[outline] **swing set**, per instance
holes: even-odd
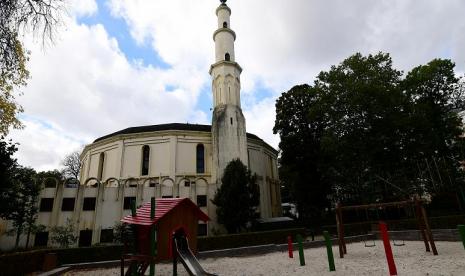
[[[433,236],[430,228],[426,211],[423,206],[423,201],[417,197],[413,198],[415,199],[395,202],[379,203],[361,205],[343,206],[339,203],[336,204],[336,217],[339,249],[340,258],[344,258],[344,255],[347,254],[347,249],[344,237],[344,232],[343,211],[356,210],[364,210],[368,221],[368,210],[373,210],[392,208],[397,208],[399,214],[400,212],[400,208],[411,207],[414,211],[414,213],[421,236],[424,242],[426,251],[429,252],[432,250],[434,255],[438,255]],[[376,246],[374,237],[370,242],[366,236],[363,240],[365,247],[372,247]],[[405,245],[405,240],[394,240],[393,243],[396,246],[401,246]],[[367,229],[365,235],[370,231]],[[380,219],[377,211],[378,220]]]

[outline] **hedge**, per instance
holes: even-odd
[[[49,253],[57,253],[58,265],[73,263],[92,262],[111,260],[115,260],[121,257],[123,246],[119,245],[112,245],[108,246],[99,246],[75,248],[49,249],[42,249],[6,254],[0,256],[0,275],[22,275],[41,270],[44,260],[44,256]]]
[[[298,234],[305,234],[304,228],[294,228],[290,229],[286,229],[270,231],[257,232],[253,232],[237,234],[224,235],[208,237],[198,237],[198,251],[202,251],[224,249],[241,247],[258,245],[271,244],[281,244],[286,243],[287,236],[290,235],[294,237]]]
[[[49,249],[41,249],[0,255],[0,275],[22,275],[41,270],[43,263],[45,254],[50,253],[57,253],[58,265],[77,263],[116,260],[120,259],[123,249],[123,245],[108,245],[106,246],[99,246],[75,248]],[[299,228],[295,229],[289,229],[273,231],[253,232],[240,234],[216,236],[217,237],[198,237],[198,250],[201,251],[230,248],[274,243],[281,244],[286,242],[286,237],[290,235],[294,236],[299,233],[304,234],[304,228]]]

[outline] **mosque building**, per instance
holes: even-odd
[[[258,178],[257,183],[260,188],[260,204],[258,210],[260,217],[264,219],[281,216],[281,203],[277,164],[278,152],[256,135],[246,132],[246,123],[241,107],[240,91],[241,87],[240,76],[242,69],[236,61],[234,46],[236,34],[231,27],[231,9],[226,5],[226,0],[222,0],[216,11],[218,22],[218,29],[212,34],[215,45],[215,59],[209,70],[212,80],[213,106],[212,125],[186,124],[177,123],[131,127],[101,137],[85,147],[81,155],[82,166],[80,176],[81,185],[73,185],[67,184],[44,188],[41,194],[39,212],[37,223],[50,227],[66,224],[67,219],[74,223],[80,246],[109,242],[113,240],[113,230],[122,217],[130,213],[130,202],[135,199],[137,206],[153,198],[188,197],[202,209],[212,220],[206,224],[199,222],[198,235],[213,235],[221,232],[222,227],[216,223],[216,207],[211,201],[220,185],[223,172],[228,163],[234,159],[240,159]],[[35,234],[32,242],[38,246],[51,245],[48,230]],[[0,239],[0,247],[8,247],[14,242],[14,238],[3,235]]]

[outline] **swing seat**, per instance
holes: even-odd
[[[368,239],[368,237],[365,237],[363,241],[364,241],[364,246],[367,247],[375,247],[376,245],[375,240],[373,239]]]
[[[373,239],[372,243],[368,244],[365,240],[364,245],[366,247],[375,247],[376,245],[374,240]]]
[[[405,241],[403,240],[400,242],[399,242],[395,240],[393,240],[393,245],[396,246],[405,246]]]

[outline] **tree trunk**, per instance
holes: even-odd
[[[20,237],[22,230],[22,225],[20,225],[17,229],[16,233],[15,248],[16,249],[18,248]]]
[[[30,236],[31,232],[31,229],[32,225],[29,225],[27,233],[26,245],[25,248],[27,249],[29,245]]]

